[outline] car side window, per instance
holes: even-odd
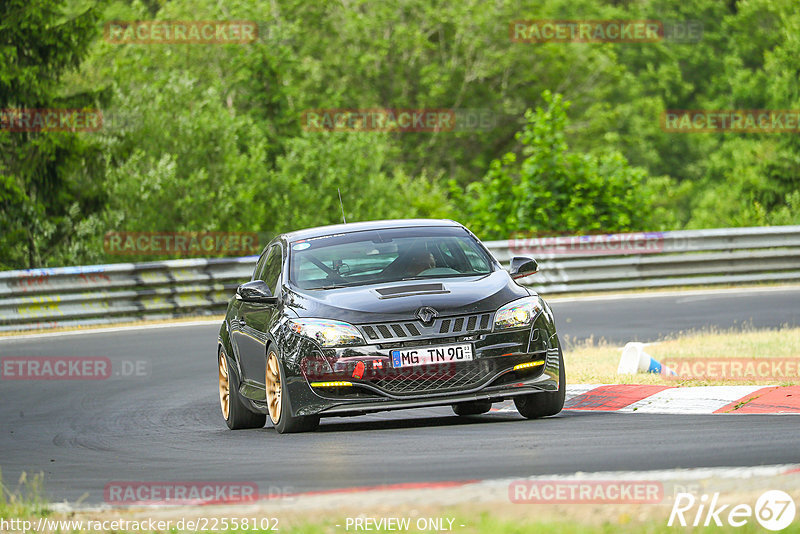
[[[271,247],[267,253],[266,257],[258,278],[266,282],[273,295],[276,295],[279,277],[281,272],[282,264],[281,246],[276,244]]]

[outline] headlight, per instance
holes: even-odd
[[[537,315],[542,311],[543,307],[539,297],[527,297],[510,302],[499,308],[495,316],[494,330],[500,330],[530,326]]]
[[[312,339],[318,343],[323,347],[330,347],[346,345],[359,345],[366,344],[359,331],[352,325],[346,322],[324,319],[293,319],[289,321],[289,328],[296,333]]]

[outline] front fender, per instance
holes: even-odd
[[[320,351],[318,347],[311,341],[294,333],[289,329],[287,321],[283,321],[275,325],[269,336],[267,352],[271,347],[275,347],[281,367],[286,390],[286,394],[281,401],[287,403],[292,416],[312,415],[321,411],[327,404],[314,393],[307,381],[302,369],[304,356]]]
[[[228,321],[223,319],[218,335],[217,357],[218,357],[220,349],[224,350],[228,357],[235,365],[234,371],[237,375],[237,378],[241,379],[241,376],[238,359],[234,350],[231,339]]]

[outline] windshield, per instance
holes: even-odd
[[[428,227],[364,231],[323,237],[294,242],[290,246],[290,281],[301,289],[327,289],[337,287],[389,282],[410,279],[430,279],[447,277],[485,275],[492,271],[491,260],[483,249],[471,235],[460,227]]]

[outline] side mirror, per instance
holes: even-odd
[[[236,297],[241,300],[246,302],[266,304],[276,304],[278,301],[277,297],[272,295],[268,285],[263,280],[255,280],[238,286],[236,290]]]
[[[513,279],[517,279],[534,274],[538,271],[538,263],[533,258],[517,256],[512,258],[510,266],[510,274]]]

